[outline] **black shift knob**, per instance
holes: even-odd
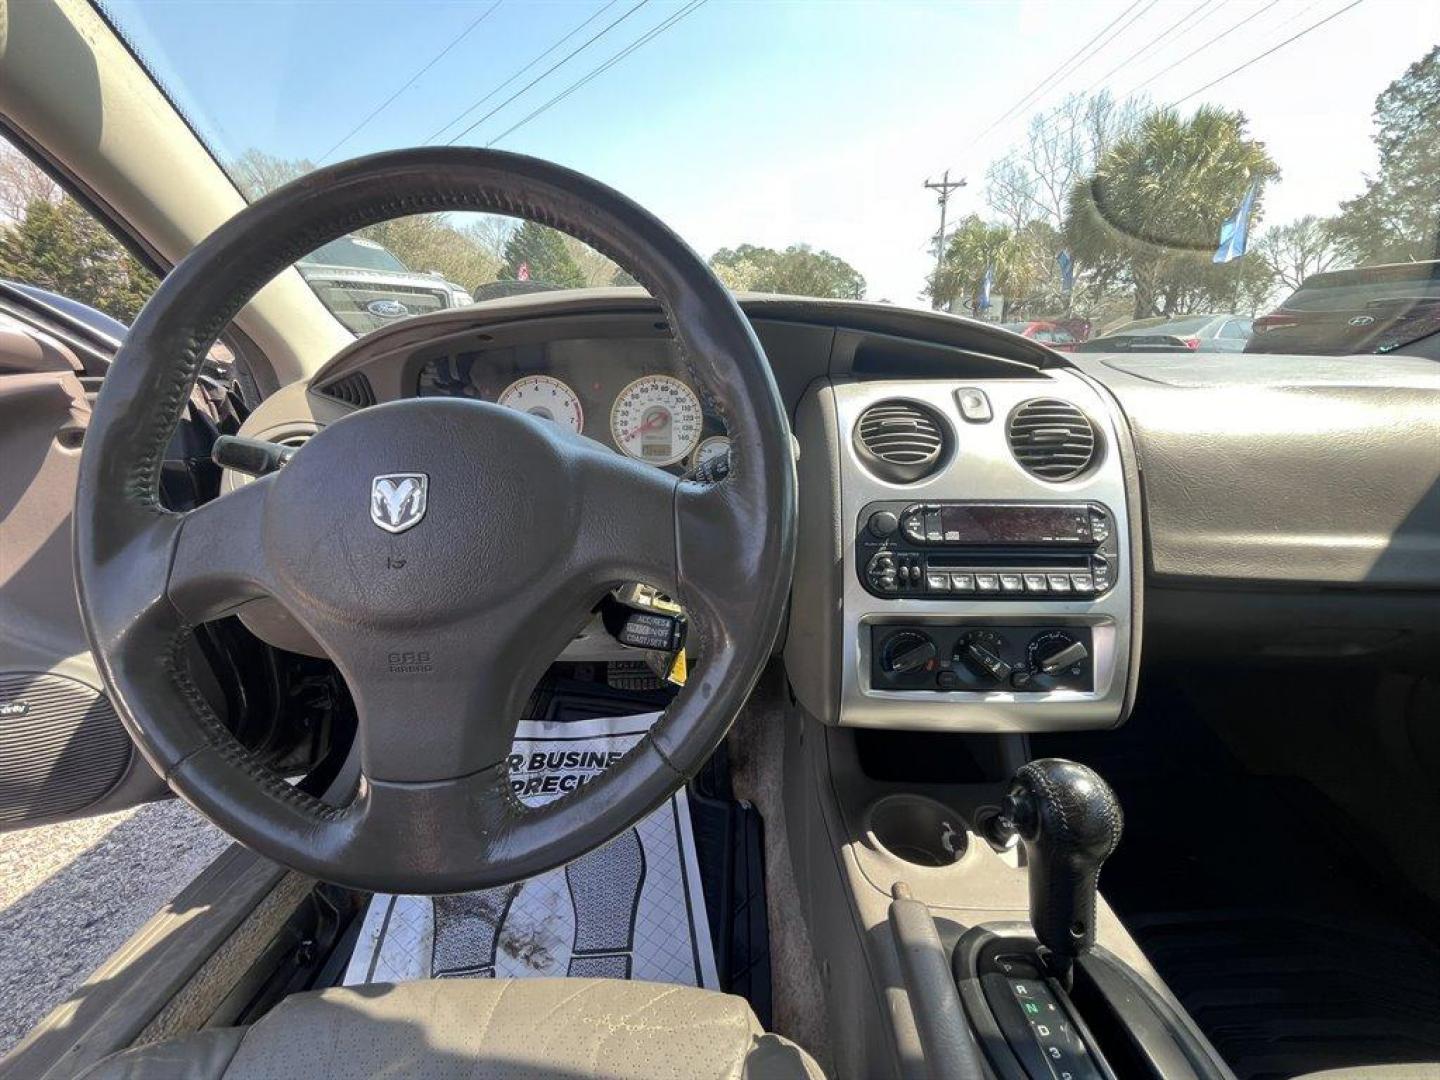
[[[1061,759],[1039,759],[1020,767],[1013,779],[1002,810],[1023,843],[1028,864],[1031,921],[1037,940],[1053,954],[1062,969],[1094,945],[1098,877],[1101,864],[1117,848],[1124,820],[1114,792],[1098,774],[1083,764]]]

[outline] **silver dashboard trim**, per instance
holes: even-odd
[[[836,382],[833,397],[838,438],[843,566],[839,725],[979,732],[1030,732],[1112,727],[1123,714],[1132,648],[1132,580],[1131,513],[1112,410],[1089,383],[1067,371],[1056,370],[1044,379],[962,381]],[[1082,600],[958,601],[875,597],[862,586],[854,559],[859,512],[869,503],[883,500],[1097,501],[1109,506],[1122,542],[1114,587],[1102,597]],[[869,684],[871,626],[897,622],[1000,625],[1035,622],[1092,626],[1096,674],[1094,690],[1038,693],[953,691],[949,692],[875,690]],[[858,417],[870,404],[894,399],[918,401],[939,412],[951,427],[956,446],[945,469],[919,483],[901,485],[883,481],[869,472],[856,454],[850,437]],[[1023,401],[1040,396],[1063,398],[1082,409],[1102,434],[1101,461],[1082,477],[1062,483],[1046,483],[1028,474],[1012,459],[1004,431],[1011,410]],[[993,419],[984,423],[967,422],[960,416],[955,391],[977,386],[989,396]]]

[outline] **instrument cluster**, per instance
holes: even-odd
[[[708,413],[695,390],[679,373],[669,343],[653,340],[575,339],[461,352],[425,359],[416,376],[416,396],[458,396],[490,401],[524,411],[611,446],[632,458],[674,471],[713,473],[722,460],[728,460],[729,440],[718,417]]]

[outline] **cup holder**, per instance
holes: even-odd
[[[954,810],[934,800],[922,796],[901,794],[883,797],[871,805],[866,814],[866,833],[872,845],[911,865],[936,868],[949,866],[959,861],[965,853],[968,841],[965,822]]]

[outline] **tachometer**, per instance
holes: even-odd
[[[545,375],[530,375],[518,379],[505,388],[496,399],[499,404],[551,421],[576,433],[582,432],[584,424],[583,410],[578,397],[568,385],[559,379]]]
[[[684,382],[671,376],[651,375],[636,380],[624,388],[617,397],[611,411],[611,432],[615,443],[626,455],[657,465],[669,465],[684,459],[695,447],[702,431],[703,419],[699,398]]]
[[[691,471],[708,480],[720,480],[728,473],[731,442],[727,435],[715,435],[701,441],[692,455],[689,462]]]

